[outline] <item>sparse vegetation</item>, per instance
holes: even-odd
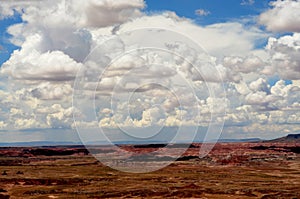
[[[224,143],[217,144],[213,151],[205,158],[197,157],[200,145],[195,144],[183,156],[166,168],[151,173],[137,174],[123,173],[104,166],[87,153],[69,152],[76,149],[68,148],[57,148],[44,150],[47,154],[31,155],[30,151],[42,151],[37,149],[13,148],[3,148],[0,152],[2,156],[0,160],[0,171],[6,175],[0,175],[0,198],[128,198],[228,198],[300,198],[300,158],[298,154],[288,150],[272,150],[277,148],[296,147],[282,144],[254,143]],[[125,146],[126,150],[148,150],[147,146],[141,148]],[[12,157],[8,154],[20,154]],[[168,157],[167,153],[160,161]],[[108,154],[114,151],[106,150]],[[55,150],[55,154],[48,153]],[[61,151],[68,151],[69,155]],[[9,165],[15,162],[19,164]]]

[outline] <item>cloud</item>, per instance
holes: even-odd
[[[300,95],[300,88],[296,85],[292,84],[286,85],[285,81],[281,80],[276,83],[276,84],[272,86],[268,85],[265,79],[260,78],[252,82],[251,82],[249,86],[252,92],[248,93],[245,97],[245,102],[249,105],[253,105],[253,108],[257,110],[272,111],[276,110],[281,111],[297,111],[299,108],[297,99]]]
[[[31,119],[21,118],[17,118],[14,123],[14,127],[18,129],[22,129],[37,128],[40,126],[35,119],[29,118]]]
[[[249,56],[245,57],[225,57],[223,61],[223,65],[228,68],[229,68],[234,71],[244,73],[256,72],[258,71],[266,65],[266,64],[263,60],[256,56]]]
[[[270,95],[269,96],[266,92],[258,91],[259,92],[252,93],[246,96],[246,100],[247,104],[252,105],[258,105],[262,107],[258,107],[263,109],[268,107],[269,103],[270,103],[277,99],[274,96]]]
[[[272,74],[276,73],[281,77],[284,79],[295,80],[299,80],[300,78],[300,55],[299,57],[300,51],[300,33],[295,33],[292,35],[283,36],[277,39],[272,37],[270,38],[266,47],[266,48],[269,53],[271,57],[271,62],[272,60],[271,66],[269,66],[265,69],[265,73],[268,74]]]
[[[0,129],[3,129],[7,127],[7,125],[4,121],[0,121]]]
[[[1,69],[1,73],[7,75],[14,78],[18,80],[41,81],[49,81],[54,82],[67,81],[74,80],[78,69],[81,65],[70,58],[70,57],[59,51],[47,52],[43,54],[33,50],[33,51],[28,53],[21,51],[15,51],[9,60],[5,63],[3,65]]]
[[[194,23],[190,20],[178,17],[175,13],[170,12],[166,12],[160,15],[146,16],[141,17],[129,22],[122,25],[121,26],[119,31],[120,33],[137,29],[146,28],[156,28],[167,29],[183,35],[191,39],[201,46],[211,55],[216,57],[231,56],[243,56],[248,55],[251,50],[254,50],[256,42],[257,42],[268,37],[268,34],[255,27],[246,27],[241,23],[237,22],[233,22],[219,23],[206,26],[200,26]]]
[[[195,11],[195,14],[199,16],[206,16],[211,14],[210,11],[208,11],[203,9],[199,9]]]
[[[141,16],[142,14],[141,10],[145,7],[145,2],[142,0],[133,0],[129,1],[123,0],[88,0],[80,2],[73,0],[54,0],[52,1],[46,0],[44,1],[32,1],[28,2],[24,1],[2,1],[0,7],[0,18],[12,17],[16,11],[17,12],[22,13],[22,19],[31,23],[46,22],[46,23],[52,21],[52,24],[57,24],[60,22],[70,22],[78,27],[105,27],[120,24],[137,17]],[[49,18],[45,18],[46,14]]]
[[[0,20],[7,18],[13,17],[17,12],[20,13],[22,13],[24,9],[24,8],[35,7],[39,7],[41,1],[37,0],[30,1],[22,0],[12,0],[10,1],[2,0],[0,6]]]
[[[300,7],[300,1],[298,0],[276,0],[278,1],[273,1],[269,4],[273,7],[272,8],[264,12],[259,16],[258,21],[261,24],[266,26],[267,30],[271,31],[280,32],[300,32],[300,11],[299,13]]]
[[[50,51],[61,51],[65,54],[69,56],[76,61],[81,62],[87,56],[90,51],[91,43],[91,37],[88,31],[82,29],[78,30],[74,25],[69,22],[54,23],[47,21],[43,22],[39,21],[34,22],[26,24],[19,24],[13,25],[8,28],[8,33],[14,36],[10,39],[13,44],[22,47],[22,52],[28,53],[33,49],[38,52],[43,53]],[[60,24],[63,23],[64,25]]]
[[[265,79],[261,78],[257,79],[257,80],[250,83],[249,88],[253,91],[259,91],[267,93],[269,93],[270,87]]]
[[[53,128],[70,128],[73,121],[73,109],[71,106],[70,108],[64,109],[65,108],[57,109],[56,109],[54,113],[49,113],[46,117],[46,119],[47,125]]]
[[[268,126],[278,132],[283,129],[279,125],[299,123],[299,109],[300,87],[296,80],[300,81],[299,58],[300,37],[298,33],[274,38],[257,27],[234,21],[201,26],[188,19],[179,17],[173,12],[147,15],[143,10],[146,2],[139,0],[128,1],[122,0],[91,0],[83,1],[67,0],[65,4],[59,1],[43,1],[38,5],[0,5],[0,9],[9,9],[2,12],[6,17],[13,16],[12,8],[19,12],[23,8],[20,13],[24,23],[12,25],[8,29],[8,33],[12,35],[11,42],[21,48],[12,53],[10,59],[1,66],[0,104],[0,129],[48,128],[75,128],[72,116],[74,112],[78,120],[76,124],[88,128],[105,127],[109,128],[122,127],[171,126],[207,126],[215,115],[214,121],[222,122],[225,118],[227,131],[232,133],[233,127],[247,134],[259,129],[270,132],[261,125]],[[260,20],[267,14],[275,14],[281,16],[284,9],[299,1],[281,1],[277,1],[272,8],[261,15]],[[75,109],[72,105],[73,84],[76,77],[82,85],[74,89],[78,93],[80,110]],[[294,80],[289,86],[282,79],[271,86],[268,80],[275,75],[283,79]],[[269,40],[265,49],[256,47],[264,40]],[[210,13],[201,9],[195,12],[202,16]],[[147,32],[132,30],[145,30],[150,27],[154,29]],[[197,50],[200,45],[204,49],[202,54]],[[285,31],[293,27],[287,23]],[[141,49],[142,45],[155,48]],[[268,26],[271,21],[262,22]],[[243,1],[250,4],[255,1]],[[297,128],[291,127],[289,132]],[[275,30],[273,26],[267,29]],[[278,10],[278,14],[271,11]]]
[[[121,24],[127,21],[142,15],[141,11],[145,6],[144,0],[133,0],[129,1],[123,0],[103,0],[101,1],[89,0],[79,3],[75,0],[70,0],[68,4],[69,8],[67,11],[73,11],[73,16],[76,17],[79,22],[79,25],[83,26],[98,27],[102,27],[116,25]]]
[[[3,18],[9,17],[14,15],[13,9],[12,9],[8,6],[2,6],[4,5],[0,6],[0,20],[5,19]]]
[[[71,96],[73,92],[72,86],[69,84],[55,84],[45,83],[41,83],[41,84],[37,86],[37,88],[32,89],[30,92],[33,97],[43,100],[62,100],[62,101],[67,98],[68,100],[70,99],[66,96]]]

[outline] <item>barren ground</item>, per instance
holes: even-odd
[[[188,158],[177,161],[165,168],[151,173],[137,174],[124,173],[104,166],[89,154],[85,154],[85,150],[81,148],[62,147],[48,148],[0,148],[0,198],[129,198],[237,198],[241,199],[245,198],[288,198],[292,199],[300,198],[300,165],[299,144],[295,143],[287,144],[277,143],[224,143],[217,145],[211,153],[205,158],[200,159],[196,157],[199,150],[196,143],[184,156]],[[129,150],[149,150],[149,148],[136,148],[132,146],[125,146]]]

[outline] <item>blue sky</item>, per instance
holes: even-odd
[[[262,0],[148,0],[144,2],[139,0],[123,1],[106,0],[95,7],[91,0],[80,1],[80,5],[70,3],[68,13],[58,0],[51,2],[42,0],[41,7],[34,5],[30,8],[17,4],[14,16],[3,16],[11,6],[0,5],[0,48],[0,139],[5,140],[6,132],[12,130],[20,134],[34,132],[32,140],[51,139],[45,136],[35,137],[39,134],[34,129],[47,132],[51,129],[67,130],[74,129],[73,112],[75,108],[87,118],[94,107],[99,121],[81,121],[85,126],[97,125],[107,128],[116,128],[115,119],[119,119],[120,124],[130,128],[143,127],[143,125],[164,125],[168,127],[178,126],[180,122],[187,126],[196,126],[207,127],[207,119],[214,104],[218,104],[218,117],[225,120],[224,136],[230,138],[245,138],[254,137],[271,138],[299,131],[300,67],[299,55],[300,31],[300,1],[274,0],[271,7],[270,1]],[[112,40],[113,48],[109,46],[103,52],[109,54],[91,56],[94,46],[100,46],[101,41],[112,35],[112,29],[119,33],[123,31],[155,26],[171,30],[180,35],[186,35],[206,50],[215,62],[215,71],[200,64],[198,54],[183,44],[178,44],[176,34],[165,35],[159,32],[157,36],[147,34],[141,38],[157,40],[154,44],[163,44],[167,41],[176,43],[173,50],[186,58],[196,62],[197,70],[192,69],[185,63],[170,56],[159,53],[155,56],[149,53],[150,59],[145,54],[133,59],[128,57],[101,80],[97,75],[97,71],[91,71],[83,81],[82,94],[86,94],[80,107],[73,107],[73,91],[77,89],[74,85],[79,69],[86,66],[86,60],[102,66],[109,60],[114,60],[114,55],[132,45]],[[146,84],[136,96],[137,101],[132,103],[130,112],[135,118],[128,118],[125,101],[115,105],[121,110],[116,115],[107,96],[111,95],[120,79],[124,72],[132,72],[131,67],[145,62],[174,64],[174,68],[153,68],[147,72],[147,68],[129,77],[131,82],[122,84],[120,95],[132,90],[134,85],[141,86],[149,75],[158,82],[165,81],[172,86],[181,85],[179,95],[187,105],[178,107],[178,103],[166,92],[161,92],[161,87]],[[215,93],[220,93],[224,87],[226,95],[210,96],[201,86],[204,80],[194,75],[198,69],[210,83],[217,84]],[[26,38],[19,48],[8,41],[14,37],[6,32],[9,26],[23,22],[25,27],[20,31],[13,29],[15,39]],[[173,78],[175,74],[182,74],[197,90],[197,96],[191,96],[180,82]],[[101,102],[90,108],[95,103],[89,97],[90,86],[95,85],[95,79],[100,80],[96,84],[105,87],[97,93]],[[194,101],[201,102],[201,114],[197,115],[193,106]],[[196,10],[202,10],[202,16],[196,14]],[[177,119],[182,116],[187,117],[181,121]],[[199,118],[201,125],[193,118]],[[21,20],[22,17],[27,19],[26,23]],[[154,93],[160,97],[150,95]],[[22,10],[20,14],[16,10]],[[176,16],[169,13],[174,12]],[[134,43],[135,38],[131,38]],[[225,116],[221,118],[225,111]],[[9,59],[11,60],[3,65]]]
[[[196,20],[199,24],[206,25],[214,23],[218,23],[225,22],[233,20],[239,20],[245,17],[249,17],[258,15],[261,11],[267,9],[269,1],[264,0],[255,2],[251,5],[242,5],[242,0],[225,0],[227,1],[219,0],[171,0],[173,1],[165,0],[146,0],[147,6],[146,10],[149,12],[159,12],[169,10],[176,12],[178,16],[190,18]],[[198,9],[203,9],[208,11],[211,13],[207,16],[197,16],[194,11]]]
[[[245,19],[249,21],[249,23],[256,23],[255,19],[260,13],[268,8],[271,1],[269,0],[253,1],[253,3],[249,3],[247,0],[243,1],[239,0],[228,0],[224,1],[220,0],[184,0],[184,4],[182,0],[172,0],[171,4],[169,0],[147,0],[146,2],[147,4],[146,11],[150,13],[158,13],[171,10],[181,17],[185,17],[193,20],[200,25],[208,25],[218,23],[222,23],[230,21],[239,21]],[[275,85],[281,78],[277,76],[273,76],[268,79],[271,86]],[[202,9],[209,12],[209,14],[205,16],[199,16],[194,12],[199,9]],[[257,47],[263,48],[266,44],[267,40],[261,42]],[[277,36],[283,35],[282,33],[273,33]],[[287,84],[291,84],[291,80],[285,80]]]
[[[240,20],[244,18],[251,18],[252,16],[256,16],[261,12],[267,8],[270,1],[263,0],[261,1],[257,1],[250,5],[247,4],[243,5],[241,0],[228,0],[224,1],[220,0],[178,0],[172,0],[172,4],[169,0],[146,0],[146,7],[145,11],[149,13],[160,13],[166,11],[171,11],[175,12],[178,16],[187,18],[192,19],[197,23],[203,25],[207,25],[217,23]],[[0,37],[1,35],[0,45],[2,46],[0,60],[0,65],[7,60],[8,60],[12,51],[19,48],[9,42],[10,35],[6,31],[9,26],[18,23],[22,22],[20,15],[17,12],[13,17],[7,18],[0,20]],[[210,14],[206,16],[198,16],[194,13],[198,9],[203,9],[210,12]]]
[[[13,51],[14,50],[19,48],[15,46],[9,41],[10,36],[7,32],[7,28],[12,25],[18,23],[22,22],[20,15],[16,14],[14,17],[8,18],[1,20],[0,21],[0,35],[1,39],[0,42],[0,46],[2,46],[2,48],[0,51],[0,65],[2,65],[2,63],[9,59],[10,55]]]

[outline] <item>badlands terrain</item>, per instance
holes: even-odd
[[[82,146],[22,147],[1,147],[0,152],[0,199],[5,198],[123,198],[234,198],[242,199],[247,198],[288,198],[293,199],[300,198],[300,148],[299,135],[289,135],[289,136],[271,141],[266,141],[243,143],[218,143],[208,155],[202,158],[198,158],[200,144],[195,143],[179,158],[167,167],[150,173],[138,174],[127,173],[112,169],[100,163]],[[165,145],[152,144],[152,145],[121,145],[124,150],[135,152],[136,156],[143,153],[157,150]],[[113,149],[103,146],[94,146],[94,152],[101,153],[109,156],[115,153]],[[158,161],[163,161],[169,159],[167,154]],[[180,148],[182,145],[173,145],[172,149]],[[156,160],[151,163],[156,165]],[[148,161],[143,159],[138,161]]]

